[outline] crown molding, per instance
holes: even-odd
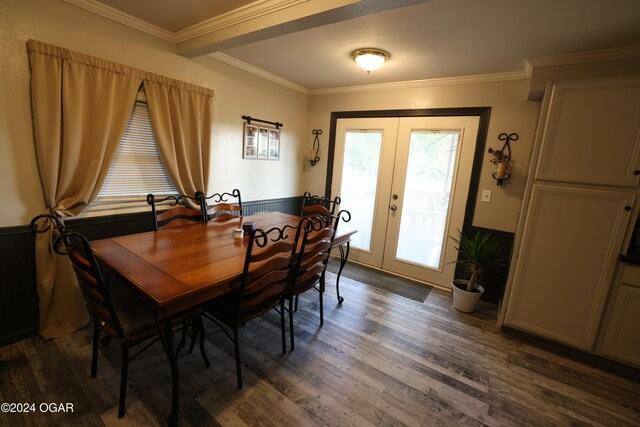
[[[124,13],[94,0],[65,0],[66,2],[96,14],[112,20],[137,30],[175,44],[175,37],[173,33],[132,16]]]
[[[309,89],[261,69],[221,53],[217,52],[206,55],[211,58],[268,80],[306,95],[319,95],[354,92],[375,91],[437,86],[470,84],[530,79],[534,68],[582,63],[636,58],[640,58],[640,45],[620,48],[567,54],[543,57],[527,58],[523,70],[513,72],[406,81],[376,84],[328,88]],[[105,5],[95,0],[63,0],[66,2],[88,11],[176,45],[181,42],[274,13],[310,1],[308,0],[259,0],[243,7],[195,25],[173,33]]]
[[[364,92],[390,90],[416,88],[435,86],[443,86],[473,84],[495,82],[519,80],[526,80],[531,78],[531,74],[530,70],[526,69],[522,71],[477,75],[464,76],[445,78],[417,80],[353,86],[315,89],[310,90],[310,95],[319,95],[343,93]]]
[[[174,33],[175,43],[179,43],[220,30],[247,22],[310,1],[308,0],[260,0],[252,3],[199,23]]]
[[[95,0],[65,0],[66,2],[137,30],[176,44],[226,28],[241,24],[310,1],[308,0],[260,0],[176,32],[171,32],[108,6]]]
[[[519,80],[526,80],[531,78],[531,70],[528,66],[524,71],[465,76],[447,78],[418,80],[384,83],[377,84],[315,89],[308,89],[302,86],[227,55],[218,52],[206,55],[212,59],[216,60],[289,88],[306,95],[318,95],[359,92],[414,88],[434,86],[439,86],[471,84]]]
[[[289,88],[293,90],[306,95],[310,95],[309,89],[290,81],[268,72],[260,68],[251,65],[220,52],[216,52],[205,55],[210,58],[250,73],[275,83]]]
[[[530,58],[526,60],[530,67],[534,68],[551,66],[568,65],[580,63],[605,61],[635,58],[640,57],[640,45],[620,48],[591,51],[551,56]]]

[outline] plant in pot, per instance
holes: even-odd
[[[452,262],[461,266],[463,271],[469,278],[465,279],[454,279],[452,284],[454,308],[462,312],[469,313],[475,311],[475,306],[485,290],[478,282],[483,273],[506,266],[505,262],[507,257],[503,255],[499,241],[489,232],[478,232],[471,236],[460,231],[458,238],[449,236],[455,242],[458,253],[458,259]]]

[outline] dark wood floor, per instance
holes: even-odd
[[[297,317],[296,350],[282,356],[277,313],[247,324],[241,332],[245,386],[240,392],[236,388],[232,345],[216,327],[207,321],[207,351],[213,366],[206,369],[197,351],[180,359],[181,390],[180,425],[267,426],[375,426],[494,425],[581,425],[640,426],[640,384],[580,363],[545,352],[495,328],[496,307],[483,304],[475,315],[458,314],[451,306],[450,294],[434,289],[423,304],[377,290],[344,278],[341,284],[345,302],[337,307],[334,286],[327,285],[324,326],[319,329],[314,293],[303,299]],[[73,413],[0,414],[1,426],[96,425],[164,425],[170,406],[169,371],[159,343],[131,363],[126,418],[117,420],[119,372],[118,347],[111,345],[101,353],[98,378],[90,380],[91,330],[86,328],[61,339],[46,342],[36,337],[0,349],[0,402],[41,403],[73,403]]]

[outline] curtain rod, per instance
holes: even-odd
[[[248,124],[251,124],[251,121],[259,122],[273,125],[278,129],[283,126],[283,124],[279,122],[273,122],[255,118],[253,118],[250,116],[242,116],[242,119],[247,121]]]

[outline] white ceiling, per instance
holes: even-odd
[[[103,8],[95,7],[97,0],[66,0],[75,4],[176,43],[177,51],[188,56],[219,51],[212,56],[258,72],[276,76],[308,90],[380,83],[504,73],[525,72],[527,58],[544,57],[599,50],[626,48],[628,56],[640,56],[640,0],[361,0],[312,0],[307,3],[300,0],[98,0]],[[264,25],[254,17],[256,8],[283,7],[293,4],[307,6],[314,3],[324,8],[325,13],[317,13],[314,19],[294,15],[288,23],[257,31],[247,30],[247,25]],[[376,47],[388,51],[391,57],[387,64],[368,75],[349,58],[352,51],[364,47]],[[325,12],[334,4],[349,4],[335,13]],[[270,9],[262,14],[269,18],[278,15]]]
[[[164,29],[170,32],[176,32],[192,26],[200,22],[245,6],[256,0],[133,0],[97,0],[101,3],[127,14]]]

